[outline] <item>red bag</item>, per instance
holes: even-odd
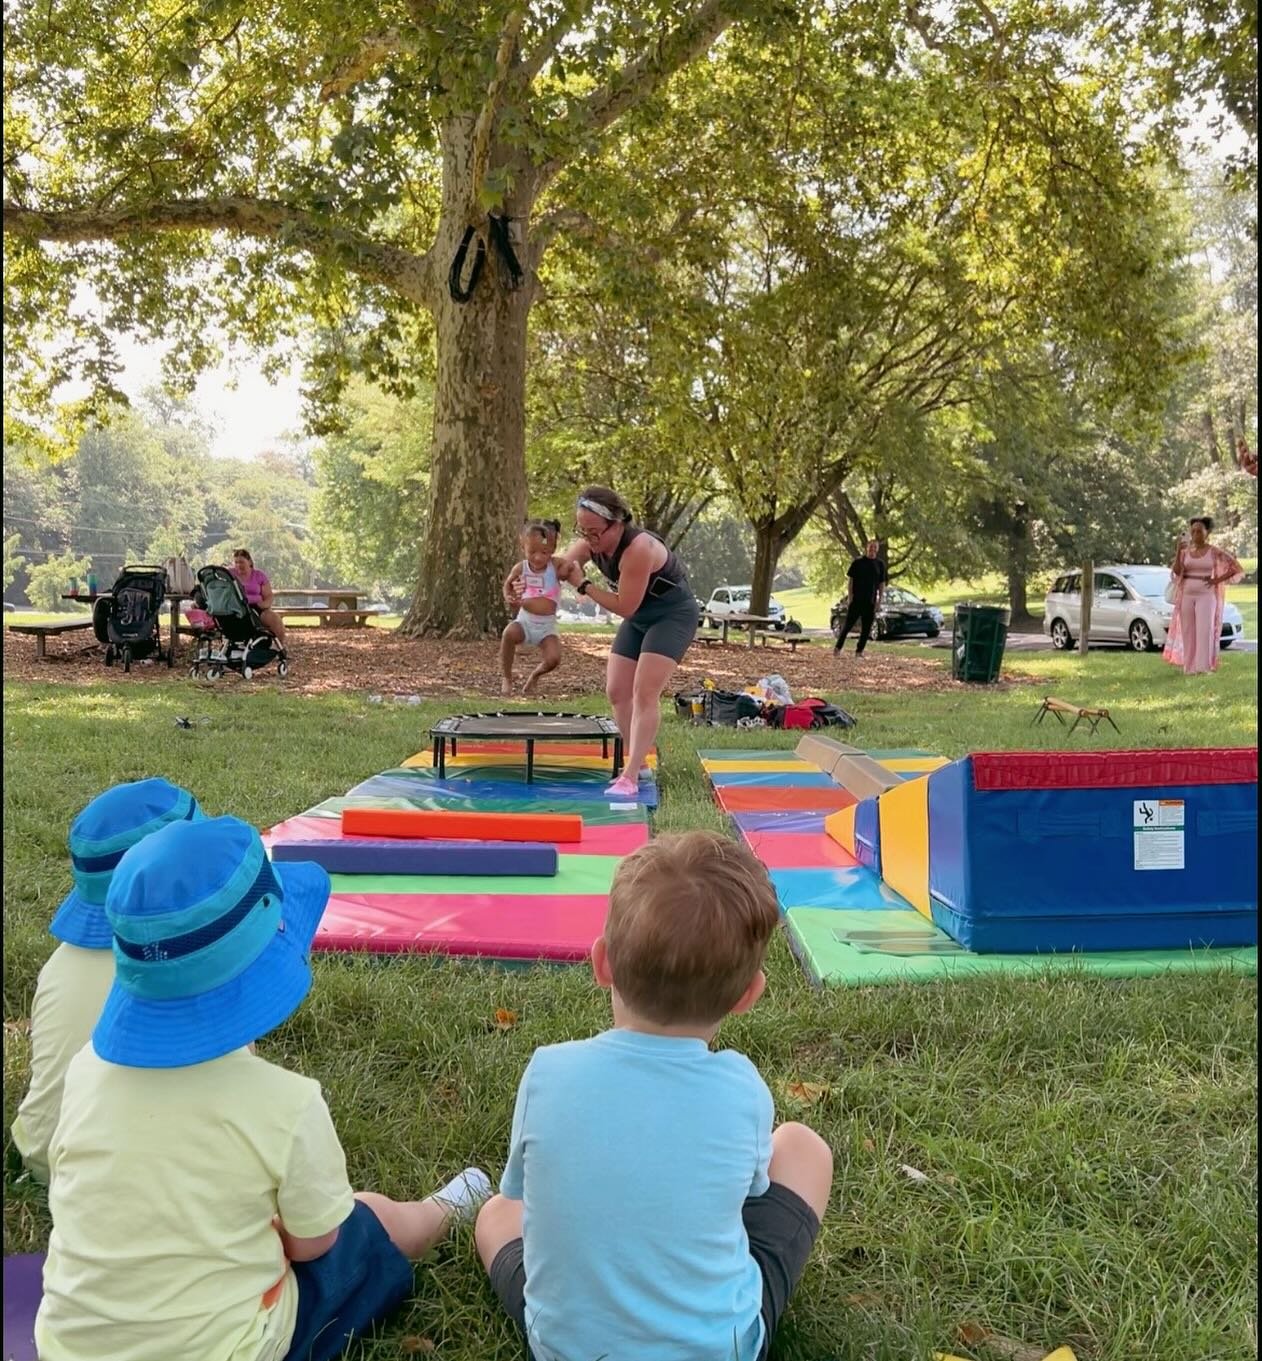
[[[781,726],[786,729],[811,729],[814,719],[814,705],[808,701],[785,706],[782,713],[782,721]]]

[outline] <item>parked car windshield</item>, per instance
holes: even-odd
[[[906,589],[894,586],[887,588],[885,595],[887,603],[906,604],[923,604],[922,599]]]
[[[1165,568],[1152,567],[1140,571],[1124,573],[1124,579],[1143,597],[1152,599],[1163,598],[1170,579],[1170,571]]]

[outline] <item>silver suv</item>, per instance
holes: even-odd
[[[1172,575],[1165,565],[1125,565],[1108,565],[1095,569],[1090,643],[1117,643],[1138,652],[1151,651],[1164,646],[1173,608],[1164,597]],[[1081,573],[1072,571],[1057,578],[1045,599],[1043,630],[1058,651],[1073,648],[1081,627]],[[1220,644],[1224,649],[1243,636],[1243,619],[1237,607],[1227,602],[1224,607]]]
[[[703,607],[711,628],[720,628],[719,616],[749,614],[751,610],[752,588],[746,585],[720,587],[714,590],[708,603]],[[786,621],[783,606],[772,596],[769,601],[766,617],[771,621],[769,625],[770,629],[783,629]]]

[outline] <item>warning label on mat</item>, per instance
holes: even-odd
[[[1133,801],[1134,848],[1134,870],[1182,870],[1184,866],[1184,850],[1185,806],[1183,800],[1167,800],[1148,799]]]

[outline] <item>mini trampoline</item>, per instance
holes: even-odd
[[[623,741],[616,724],[605,717],[577,714],[515,711],[451,716],[441,720],[430,729],[433,746],[433,763],[437,769],[439,779],[445,779],[448,744],[453,757],[458,754],[459,744],[470,742],[502,743],[506,739],[521,740],[525,746],[527,783],[533,781],[535,744],[542,742],[568,742],[583,741],[600,742],[602,756],[612,761],[612,778],[616,778],[621,770],[623,758]]]

